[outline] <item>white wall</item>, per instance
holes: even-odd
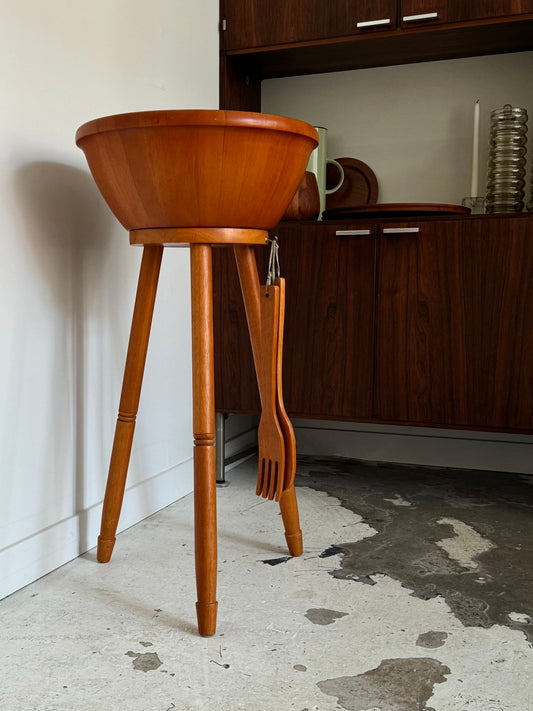
[[[103,203],[88,172],[83,154],[73,143],[77,127],[91,118],[121,112],[152,109],[218,107],[218,0],[96,0],[89,4],[74,0],[3,0],[0,7],[0,64],[2,68],[2,95],[0,103],[0,239],[2,243],[0,324],[0,598],[95,545],[116,413],[141,251],[128,245],[128,237]],[[124,528],[192,490],[192,449],[188,249],[165,252],[125,502],[120,527]]]
[[[533,123],[533,51],[506,55],[479,57],[263,81],[262,89],[262,111],[295,117],[328,128],[328,153],[330,157],[355,157],[367,163],[376,173],[380,189],[379,202],[427,202],[458,203],[470,193],[472,150],[473,106],[479,97],[481,110],[480,143],[480,191],[485,192],[490,111],[507,103],[526,108],[529,114],[530,140]],[[533,436],[464,432],[426,428],[389,427],[351,423],[338,423],[302,420],[296,423],[298,453],[353,457],[364,459],[533,473]],[[528,162],[533,164],[533,148],[530,144]]]
[[[470,194],[472,146],[473,111],[475,99],[480,99],[480,191],[485,191],[490,111],[507,103],[526,108],[530,117],[530,133],[533,120],[533,51],[513,54],[479,57],[270,80],[262,83],[262,110],[301,119],[328,128],[328,152],[331,157],[350,156],[366,162],[376,174],[380,188],[379,202],[426,202],[459,203],[463,197]]]

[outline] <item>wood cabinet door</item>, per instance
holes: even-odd
[[[510,16],[533,12],[533,0],[469,0],[465,3],[465,0],[401,0],[401,16],[400,21],[402,27],[418,26],[422,24],[447,23]]]
[[[451,423],[467,423],[467,408],[464,378],[466,359],[464,348],[464,319],[457,316],[462,314],[461,276],[459,271],[462,243],[462,221],[452,221],[385,225],[384,229],[407,230],[380,234],[378,241],[374,415],[377,419],[387,421],[440,424]]]
[[[283,384],[286,408],[291,416],[318,417],[350,420],[369,419],[371,415],[373,354],[373,315],[375,264],[375,227],[365,227],[364,234],[336,235],[338,227],[332,225],[314,226],[312,230],[296,223],[286,223],[279,231],[281,269],[286,278],[286,306]],[[341,230],[351,232],[351,225],[346,225]]]
[[[335,226],[313,225],[312,229],[296,223],[282,223],[278,230],[281,271],[286,283],[286,301],[283,360],[283,394],[286,408],[290,416],[315,417],[354,420],[370,418],[372,405],[373,315],[375,267],[375,227],[365,228],[365,234],[337,236]],[[213,251],[215,377],[216,410],[221,412],[260,413],[260,404],[246,319],[232,249],[216,247]],[[255,249],[261,284],[265,283],[268,254],[268,248],[259,248]]]
[[[447,0],[447,16],[449,22],[470,20],[517,15],[533,12],[533,0],[470,0],[468,3],[463,0]]]
[[[374,416],[380,420],[413,423],[527,431],[533,427],[533,255],[529,219],[498,218],[473,220],[419,223],[419,234],[380,235],[378,242],[378,263],[376,321],[376,362]]]
[[[397,24],[397,5],[396,0],[376,0],[375,2],[371,0],[359,0],[350,4],[351,6],[356,32],[368,32],[374,30],[381,30],[394,29]]]
[[[462,292],[464,307],[465,336],[467,417],[469,425],[504,429],[533,430],[533,246],[530,220],[526,218],[514,218],[494,217],[465,223],[461,264]]]
[[[448,0],[399,0],[400,15],[399,20],[400,26],[406,28],[412,26],[428,25],[450,21],[448,14]]]
[[[364,23],[380,21],[383,29],[383,21],[389,19],[385,26],[394,26],[396,21],[396,0],[377,0],[373,3],[368,0],[323,0],[223,0],[220,17],[225,21],[225,28],[222,32],[222,47],[226,50],[266,46],[305,41],[309,41],[353,34],[358,31],[358,23]],[[373,25],[365,25],[370,29]]]

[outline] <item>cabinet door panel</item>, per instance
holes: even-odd
[[[346,238],[336,237],[334,226],[314,227],[310,236],[302,226],[287,224],[279,231],[280,253],[282,272],[286,277],[286,312],[283,386],[287,411],[292,415],[346,419],[368,419],[371,414],[374,270],[375,266],[375,239],[373,235]]]
[[[428,25],[450,21],[448,15],[448,4],[447,0],[402,0],[399,3],[401,12],[400,17],[400,25],[406,28],[412,26]]]
[[[375,238],[372,234],[360,237],[339,238],[335,234],[335,227],[314,225],[311,230],[297,223],[284,223],[278,230],[282,273],[286,281],[286,303],[283,364],[283,380],[284,402],[290,415],[356,420],[371,417],[374,280],[375,272]],[[213,249],[215,372],[215,395],[217,411],[259,413],[260,405],[245,314],[232,249]],[[255,248],[260,279],[263,284],[266,276],[267,248]]]
[[[466,393],[464,380],[466,356],[464,346],[464,321],[459,316],[462,312],[461,276],[459,270],[462,242],[462,221],[450,221],[443,223],[420,223],[418,234],[383,235],[379,237],[377,302],[376,309],[376,364],[374,414],[380,420],[441,424],[448,423],[467,423]]]
[[[397,23],[397,5],[395,0],[368,0],[355,2],[350,4],[352,12],[352,20],[355,24],[353,28],[359,32],[368,32],[372,30],[385,30],[395,28]]]
[[[531,221],[523,219],[494,218],[467,223],[465,227],[462,267],[467,375],[466,380],[468,408],[468,422],[473,426],[486,426],[498,429],[533,429],[533,252],[531,238]]]
[[[393,27],[396,19],[396,0],[378,0],[373,3],[368,0],[330,0],[326,2],[322,0],[226,0],[222,9],[222,18],[226,20],[226,29],[222,34],[222,45],[225,50],[273,45],[354,34],[357,30],[357,22],[387,18],[391,18]]]
[[[447,0],[448,12],[448,21],[464,21],[474,19],[482,19],[494,17],[510,16],[533,12],[533,0],[470,0],[468,3],[463,0]]]
[[[531,247],[530,220],[501,218],[423,223],[418,234],[378,239],[378,291],[376,313],[376,364],[374,414],[378,420],[510,430],[530,430],[533,426],[533,252]]]
[[[223,35],[223,45],[225,49],[243,48],[272,45],[323,38],[336,35],[336,7],[344,3],[325,3],[318,0],[228,0],[226,4],[224,16],[226,20],[226,29]]]
[[[533,12],[533,0],[470,0],[466,2],[462,0],[401,0],[401,23],[402,27],[414,26],[422,24],[445,23],[509,16]]]

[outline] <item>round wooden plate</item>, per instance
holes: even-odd
[[[344,182],[338,191],[326,196],[326,209],[329,210],[377,202],[378,196],[378,183],[375,174],[367,164],[355,158],[344,157],[336,159],[344,169]],[[339,171],[334,165],[328,164],[326,175],[326,188],[334,187],[339,178]]]

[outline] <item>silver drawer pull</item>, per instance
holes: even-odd
[[[357,230],[337,230],[335,234],[338,236],[363,236],[372,234],[370,229],[359,229]]]
[[[437,19],[439,13],[435,12],[429,13],[404,16],[402,19],[403,22],[411,22],[420,21],[424,20]]]
[[[368,21],[357,22],[356,27],[360,29],[368,28],[378,26],[388,25],[391,24],[390,18],[381,19]]]
[[[383,228],[383,234],[392,234],[413,233],[419,233],[419,227],[394,227],[392,228]]]

